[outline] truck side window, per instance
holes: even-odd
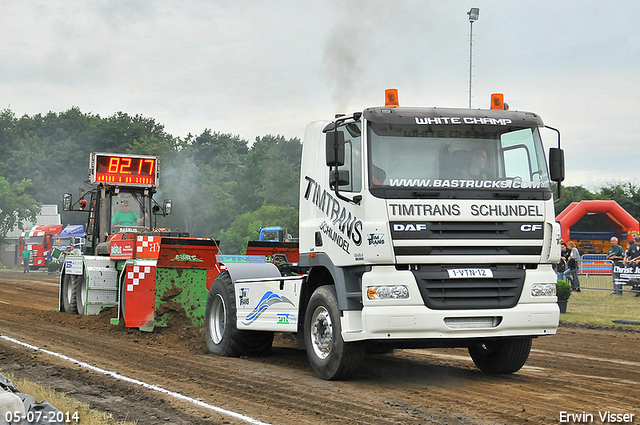
[[[362,188],[362,171],[361,138],[359,128],[359,123],[354,123],[346,127],[342,127],[337,131],[343,131],[345,134],[345,162],[344,166],[339,167],[339,170],[348,170],[350,179],[349,184],[340,186],[340,191],[355,192],[360,192]],[[355,128],[349,128],[349,126],[358,126]]]

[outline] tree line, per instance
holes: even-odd
[[[298,138],[286,139],[280,135],[258,137],[251,143],[237,136],[205,129],[201,134],[179,138],[167,133],[162,125],[151,118],[119,112],[107,117],[81,112],[80,108],[74,107],[65,112],[18,116],[10,109],[0,110],[0,242],[8,230],[24,219],[33,220],[43,204],[60,204],[63,193],[72,193],[76,198],[79,188],[89,189],[84,182],[88,176],[89,154],[95,152],[155,155],[160,157],[160,178],[157,199],[173,199],[174,213],[158,219],[158,226],[190,233],[194,237],[211,237],[220,241],[223,252],[231,254],[243,253],[247,241],[257,238],[260,227],[281,226],[296,238],[298,230],[298,205],[301,144]],[[613,181],[591,191],[581,186],[563,187],[561,200],[556,203],[556,216],[572,202],[591,199],[615,200],[634,217],[640,217],[640,186],[630,181]],[[574,230],[608,230],[608,224],[597,216],[590,216],[582,219],[574,226]],[[86,224],[86,213],[62,212],[62,224]]]
[[[251,144],[238,136],[205,129],[201,134],[179,138],[167,133],[162,125],[151,118],[119,112],[108,117],[83,112],[75,107],[63,112],[18,117],[8,108],[0,112],[0,237],[24,219],[33,220],[43,204],[61,204],[63,193],[71,193],[77,199],[79,188],[90,189],[87,183],[90,152],[142,154],[160,156],[160,172],[157,199],[173,199],[173,214],[158,218],[158,227],[188,232],[195,237],[211,237],[220,241],[223,252],[233,254],[242,253],[248,240],[256,238],[261,227],[281,226],[297,237],[300,158],[302,146],[299,139],[269,135],[258,137]],[[61,212],[63,224],[86,224],[86,213]]]

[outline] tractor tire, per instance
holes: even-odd
[[[76,295],[77,307],[77,311],[79,315],[84,316],[85,314],[85,310],[87,299],[87,282],[86,277],[83,273],[83,275],[76,276],[76,288],[77,292]]]
[[[492,374],[508,374],[516,372],[522,368],[528,359],[532,344],[532,337],[526,337],[524,338],[508,338],[496,340],[488,340],[469,347],[469,352],[472,359],[476,365],[481,371]]]
[[[229,272],[222,272],[214,279],[208,295],[205,313],[205,333],[208,350],[217,355],[227,357],[237,357],[242,356],[259,357],[268,355],[272,347],[274,332],[237,330],[235,290]]]
[[[77,281],[77,276],[68,274],[64,274],[62,281],[62,288],[61,290],[63,311],[72,314],[78,314],[76,298],[77,291],[76,287]]]
[[[335,288],[328,285],[317,288],[311,296],[306,312],[304,325],[305,347],[312,367],[317,376],[326,380],[341,380],[349,378],[355,373],[365,354],[366,346],[360,342],[344,342],[341,335],[340,313]]]

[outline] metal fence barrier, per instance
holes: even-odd
[[[614,279],[619,291],[640,293],[640,267],[627,268],[619,267],[613,270],[613,261],[606,259],[606,254],[585,254],[581,258],[578,274],[581,289],[585,289],[608,290],[614,292]],[[568,280],[568,278],[559,274],[559,278],[564,280]]]

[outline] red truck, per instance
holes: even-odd
[[[20,258],[22,258],[22,253],[26,246],[31,250],[30,265],[34,269],[47,267],[46,252],[51,250],[53,246],[53,238],[61,233],[63,226],[59,224],[55,225],[43,225],[31,226],[23,230],[19,242],[19,246]],[[21,260],[21,265],[24,265],[24,260]]]

